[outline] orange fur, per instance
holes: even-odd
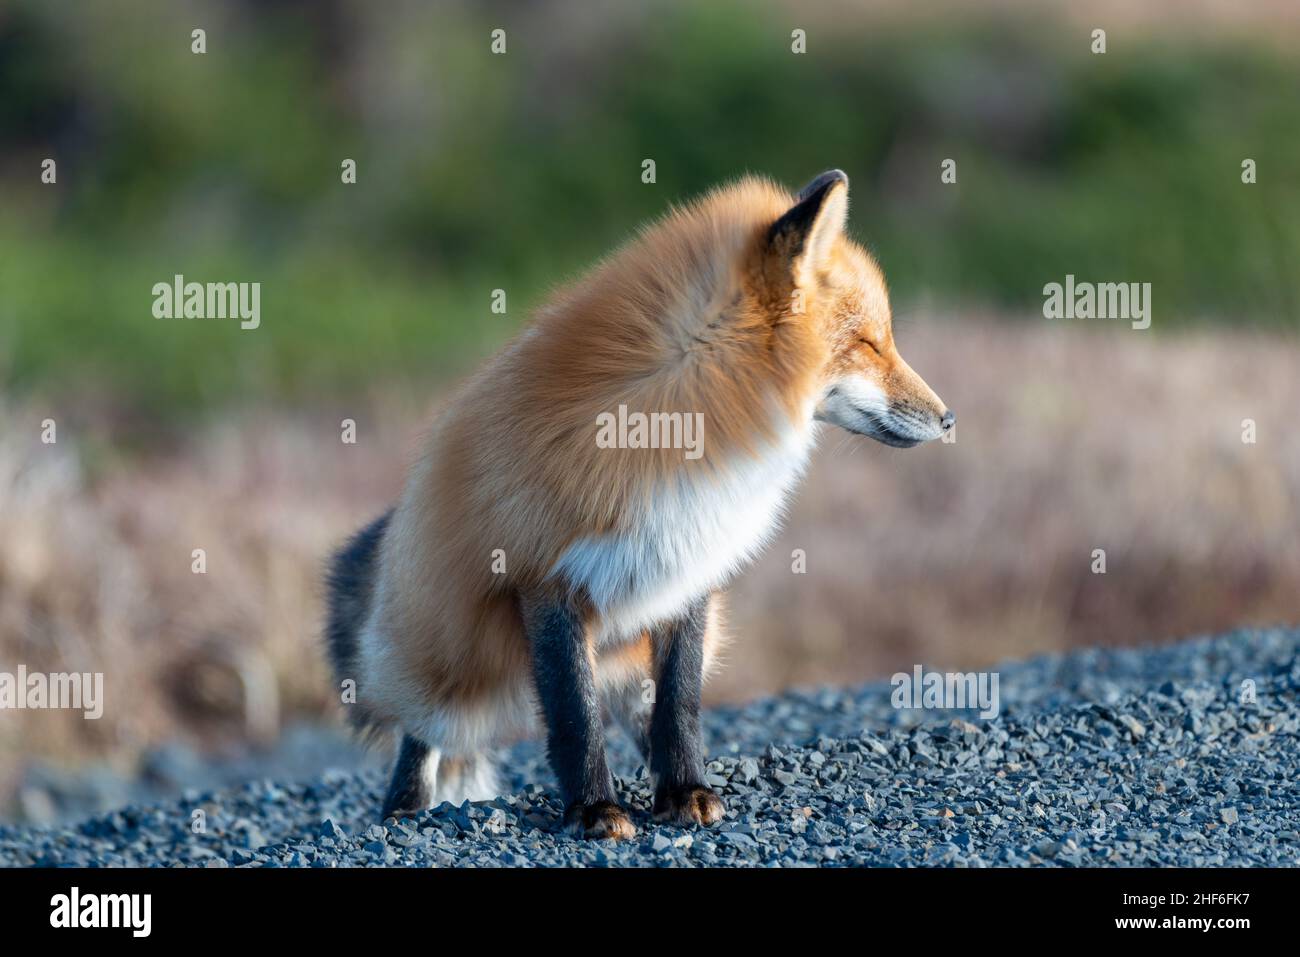
[[[896,353],[883,277],[869,255],[841,233],[848,185],[835,186],[805,249],[768,234],[797,199],[767,180],[747,178],[672,211],[543,307],[529,326],[464,385],[436,418],[382,543],[374,598],[358,664],[358,698],[370,720],[427,731],[453,754],[482,739],[524,730],[519,719],[532,709],[528,650],[518,607],[520,593],[570,587],[556,566],[576,548],[598,548],[643,531],[647,522],[672,523],[664,502],[689,502],[714,494],[731,503],[754,490],[726,485],[782,442],[810,444],[829,385],[848,375],[872,384],[918,422],[943,413],[942,403]],[[595,440],[597,416],[619,407],[702,414],[706,427],[701,458],[688,462],[680,449],[599,448]],[[589,645],[603,686],[627,685],[653,669],[653,653],[644,626],[607,643],[596,596],[578,595],[588,603]],[[721,637],[715,600],[705,647],[712,662]],[[505,573],[492,569],[497,549],[504,553]]]

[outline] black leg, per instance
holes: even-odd
[[[404,734],[387,796],[384,801],[381,819],[415,813],[428,807],[432,797],[430,776],[425,773],[426,766],[432,755],[432,750],[422,742],[408,735]]]
[[[565,824],[570,831],[588,837],[627,838],[636,832],[625,811],[619,806],[606,760],[603,728],[583,616],[573,602],[559,598],[523,602],[524,623],[532,653],[535,684],[546,723],[549,759],[557,776],[566,807]]]
[[[656,781],[654,819],[680,824],[712,824],[722,817],[724,810],[721,800],[704,784],[705,774],[699,716],[703,677],[703,642],[707,621],[709,599],[705,598],[691,606],[681,619],[656,629],[652,636],[657,671],[655,703],[650,726],[651,769]]]

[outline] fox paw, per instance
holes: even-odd
[[[653,810],[654,821],[685,826],[693,824],[712,825],[724,816],[725,808],[722,801],[714,791],[702,785],[686,785],[661,789],[656,795]]]
[[[601,801],[590,804],[575,803],[566,810],[564,821],[565,828],[572,836],[593,839],[625,840],[635,836],[636,829],[626,811],[616,803],[609,801]]]
[[[385,808],[381,811],[380,820],[385,821],[392,819],[400,820],[404,818],[418,816],[426,809],[422,806],[420,807],[403,807]]]

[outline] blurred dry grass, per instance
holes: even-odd
[[[829,431],[781,537],[732,590],[730,662],[710,691],[714,699],[740,699],[793,684],[855,681],[924,662],[957,667],[1078,645],[1145,642],[1236,625],[1300,619],[1300,447],[1290,429],[1300,398],[1296,340],[1220,329],[1165,337],[1112,324],[1004,324],[968,318],[898,322],[897,335],[904,354],[958,413],[957,443],[902,452]],[[100,722],[61,712],[10,711],[0,725],[0,795],[26,757],[128,759],[143,746],[180,735],[212,743],[273,733],[289,717],[332,715],[330,683],[318,652],[319,572],[332,546],[396,495],[422,419],[408,396],[390,394],[357,409],[233,416],[142,456],[117,456],[126,426],[108,421],[61,422],[57,445],[38,443],[41,408],[7,409],[0,441],[0,670],[105,671],[107,707]],[[359,420],[358,445],[339,442],[338,421],[347,414]],[[1091,574],[1092,549],[1107,550],[1107,575]],[[193,548],[207,550],[207,575],[191,574]],[[807,551],[807,574],[790,572],[794,548]],[[1258,443],[1240,441],[1244,418],[1257,421]]]
[[[952,323],[903,321],[896,330],[902,352],[958,414],[957,442],[904,452],[829,434],[779,541],[734,590],[737,623],[746,634],[721,688],[742,695],[747,688],[888,674],[922,661],[963,667],[1072,646],[1145,643],[1238,625],[1300,619],[1300,450],[1290,421],[1300,392],[1300,351],[1294,338],[1219,331],[1165,337],[1129,330],[1124,324],[1010,325],[967,319]],[[806,580],[790,574],[790,551],[801,546],[809,553]],[[1257,421],[1257,444],[1242,443],[1242,419]],[[1090,571],[1095,548],[1106,549],[1107,574]]]

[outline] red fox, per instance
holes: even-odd
[[[361,729],[403,734],[383,817],[497,794],[489,752],[543,723],[570,833],[592,838],[628,838],[636,832],[606,764],[603,715],[615,717],[638,740],[654,782],[653,819],[678,824],[713,824],[725,814],[721,799],[706,785],[699,719],[701,688],[723,642],[721,591],[772,535],[824,422],[903,448],[936,438],[954,426],[954,415],[895,350],[885,281],[874,259],[845,235],[849,180],[833,169],[793,196],[767,180],[747,177],[668,214],[543,307],[521,334],[464,385],[437,418],[395,508],[358,534],[333,560],[326,639],[337,677],[356,681],[352,718]],[[651,441],[645,422],[657,423],[669,441]],[[697,425],[690,449],[683,449],[686,419]],[[610,424],[618,414],[620,441],[610,441]]]

